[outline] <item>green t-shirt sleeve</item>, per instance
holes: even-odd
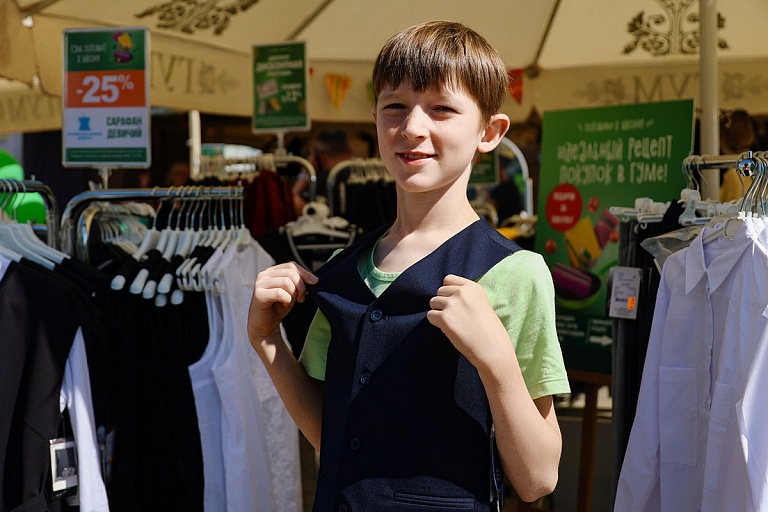
[[[322,312],[318,308],[310,325],[305,339],[305,343],[299,357],[299,362],[310,377],[323,381],[325,380],[325,370],[327,358],[327,352],[331,337],[331,331],[329,322]],[[336,249],[328,260],[330,260],[342,251],[342,249]]]
[[[318,309],[309,327],[304,346],[298,360],[302,365],[309,376],[315,379],[324,381],[328,347],[331,337],[331,330],[329,322],[322,312]]]
[[[556,331],[554,285],[548,268],[540,254],[523,250],[514,253],[497,264],[478,280],[485,290],[490,303],[506,328],[515,349],[519,364],[530,395],[534,399],[544,396],[571,392]]]

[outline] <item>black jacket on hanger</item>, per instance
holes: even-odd
[[[96,312],[82,297],[78,290],[46,269],[24,260],[18,263],[11,263],[0,283],[0,355],[0,436],[0,512],[14,510],[58,512],[67,508],[65,503],[51,492],[50,441],[62,436],[63,417],[59,409],[59,398],[66,362],[78,328],[93,323]]]

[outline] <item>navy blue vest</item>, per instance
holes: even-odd
[[[313,512],[342,511],[489,510],[492,494],[490,434],[492,422],[487,397],[476,369],[453,346],[445,335],[425,319],[430,301],[448,273],[476,280],[519,246],[499,234],[482,219],[463,230],[426,257],[403,272],[377,299],[361,278],[357,265],[358,254],[371,246],[383,233],[386,226],[353,244],[318,270],[319,283],[309,291],[330,324],[332,337],[328,350],[323,408],[320,466]]]

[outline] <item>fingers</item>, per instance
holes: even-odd
[[[474,282],[462,277],[451,274],[448,275],[446,275],[443,281],[443,285],[437,290],[436,295],[439,296],[449,296],[454,294],[458,292],[461,287],[469,283]]]
[[[295,301],[304,302],[306,295],[306,284],[315,284],[318,278],[294,262],[290,262],[268,268],[258,274],[254,289],[254,297],[259,301],[266,304],[271,303],[277,303],[290,307]]]
[[[431,298],[429,304],[431,310],[440,311],[444,310],[447,305],[449,300],[447,295],[438,295]]]
[[[471,282],[474,282],[463,277],[452,274],[449,274],[444,277],[443,284],[445,286],[456,286]]]
[[[430,299],[429,305],[432,311],[436,312],[443,311],[451,301],[451,298],[460,292],[461,286],[465,284],[466,279],[455,275],[448,275],[444,278],[443,285],[437,291],[435,296]],[[434,324],[433,320],[430,321]]]

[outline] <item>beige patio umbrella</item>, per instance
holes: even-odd
[[[517,98],[509,98],[504,110],[515,121],[525,121],[532,109],[545,110],[699,97],[698,0],[483,0],[468,2],[461,0],[241,0],[133,0],[129,2],[94,2],[90,0],[0,0],[0,75],[31,86],[27,93],[60,98],[62,86],[62,29],[71,28],[147,25],[151,34],[151,102],[153,106],[250,117],[252,108],[251,45],[297,39],[306,41],[311,72],[310,113],[314,121],[370,121],[371,103],[367,87],[373,59],[386,38],[405,27],[429,19],[457,20],[479,31],[496,47],[509,68],[525,70]],[[768,32],[761,28],[768,14],[768,3],[763,0],[720,1],[717,5],[722,23],[718,30],[719,108],[743,108],[753,113],[768,113],[766,65],[768,61]],[[19,117],[41,117],[48,105],[33,101],[16,90],[15,103],[0,92],[0,105],[5,105],[5,116],[0,109],[0,131],[19,131]],[[325,83],[328,74],[345,76],[351,84],[342,103],[333,104]]]

